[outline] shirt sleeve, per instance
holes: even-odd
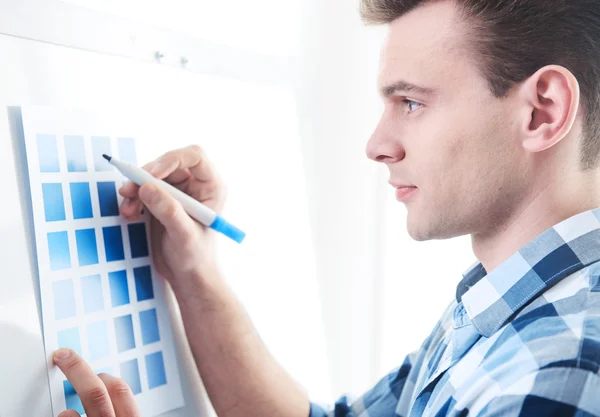
[[[408,398],[412,392],[408,392],[414,388],[414,383],[409,383],[409,376],[412,370],[416,353],[407,356],[402,365],[383,378],[369,391],[356,400],[351,401],[349,396],[343,396],[338,399],[333,406],[328,407],[323,405],[319,405],[315,403],[311,403],[309,417],[355,417],[368,410],[368,416],[385,417],[395,415],[396,407],[403,396]]]
[[[600,390],[600,375],[587,369],[560,367],[553,367],[540,370],[528,375],[506,389],[487,404],[476,416],[481,417],[493,417],[497,416],[510,417],[565,416],[600,417],[600,401],[598,397]]]

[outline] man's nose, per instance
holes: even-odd
[[[375,130],[368,141],[366,148],[366,153],[369,159],[387,164],[402,161],[405,156],[405,150],[400,139],[399,129],[389,122],[384,115],[378,124]]]

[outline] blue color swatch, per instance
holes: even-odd
[[[102,321],[100,322],[92,323],[87,325],[88,342],[90,353],[90,360],[95,360],[104,358],[110,356],[110,348],[108,334],[108,327],[106,321]]]
[[[150,266],[145,266],[139,267],[133,269],[135,281],[135,285],[137,297],[137,301],[142,301],[154,298],[152,281],[151,270]]]
[[[130,300],[128,287],[127,274],[126,270],[120,270],[122,271],[109,272],[109,278],[110,290],[112,302],[112,306],[115,307],[131,303]]]
[[[115,182],[98,182],[97,184],[100,207],[101,217],[111,216],[115,216],[119,215],[119,210]]]
[[[63,383],[64,392],[66,403],[67,409],[73,410],[77,412],[81,415],[85,415],[85,411],[82,404],[80,399],[71,383],[66,380]]]
[[[101,279],[100,275],[94,275],[81,278],[81,284],[83,297],[84,311],[86,314],[104,310],[104,302]]]
[[[67,232],[51,232],[47,234],[50,263],[50,267],[52,271],[67,269],[71,267],[71,262],[70,258],[68,236]]]
[[[121,377],[130,387],[134,395],[141,393],[141,386],[139,370],[137,358],[132,360],[128,361],[120,364]]]
[[[103,154],[112,155],[109,137],[92,137],[92,143],[95,171],[108,171],[112,170],[112,166],[102,156]]]
[[[74,288],[73,280],[68,279],[54,282],[52,286],[53,288],[54,304],[55,318],[59,320],[72,317],[76,315],[75,293]]]
[[[123,352],[135,348],[135,342],[133,328],[132,315],[126,315],[114,319],[116,337],[117,341],[117,347],[119,352]]]
[[[146,229],[145,223],[138,223],[134,224],[128,224],[128,228],[131,251],[132,258],[144,257],[149,255],[147,238]]]
[[[38,134],[36,137],[39,163],[41,172],[60,172],[60,169],[57,143],[55,135]]]
[[[73,214],[74,219],[91,218],[93,217],[92,205],[91,200],[89,184],[85,182],[80,182],[76,183],[71,183],[70,188],[71,198]]]
[[[85,266],[89,265],[98,264],[98,254],[95,231],[94,229],[85,229],[81,230],[76,230],[76,241],[78,254],[79,264],[81,266]]]
[[[62,221],[66,219],[62,186],[60,183],[46,183],[42,185],[42,191],[44,203],[45,218],[47,222]]]
[[[135,146],[135,142],[134,138],[118,138],[119,159],[125,162],[133,165],[137,165],[136,153]]]
[[[69,348],[76,352],[77,354],[82,355],[81,343],[80,338],[79,329],[77,327],[58,331],[58,348]]]
[[[124,253],[122,233],[121,226],[113,226],[109,227],[104,227],[103,230],[104,243],[107,262],[122,260],[125,258]]]
[[[151,310],[140,311],[140,323],[142,335],[142,341],[144,345],[150,344],[156,342],[160,340],[159,332],[156,309],[149,309]]]
[[[85,150],[83,137],[79,136],[65,136],[64,139],[65,148],[67,163],[67,168],[69,172],[83,172],[87,171],[87,166]]]
[[[157,352],[145,356],[146,365],[148,380],[149,388],[151,389],[163,385],[167,383],[165,370],[163,357],[162,352]]]

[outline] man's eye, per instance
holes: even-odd
[[[407,105],[410,114],[411,113],[415,111],[422,106],[422,104],[411,100],[406,99],[402,101]]]

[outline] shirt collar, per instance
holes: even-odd
[[[502,327],[512,315],[546,289],[555,284],[561,279],[591,264],[600,260],[600,208],[578,214],[559,223],[537,237],[488,274],[481,263],[476,263],[463,274],[464,278],[458,285],[456,295],[458,303],[462,302],[469,317],[480,334],[485,337],[489,337]]]

